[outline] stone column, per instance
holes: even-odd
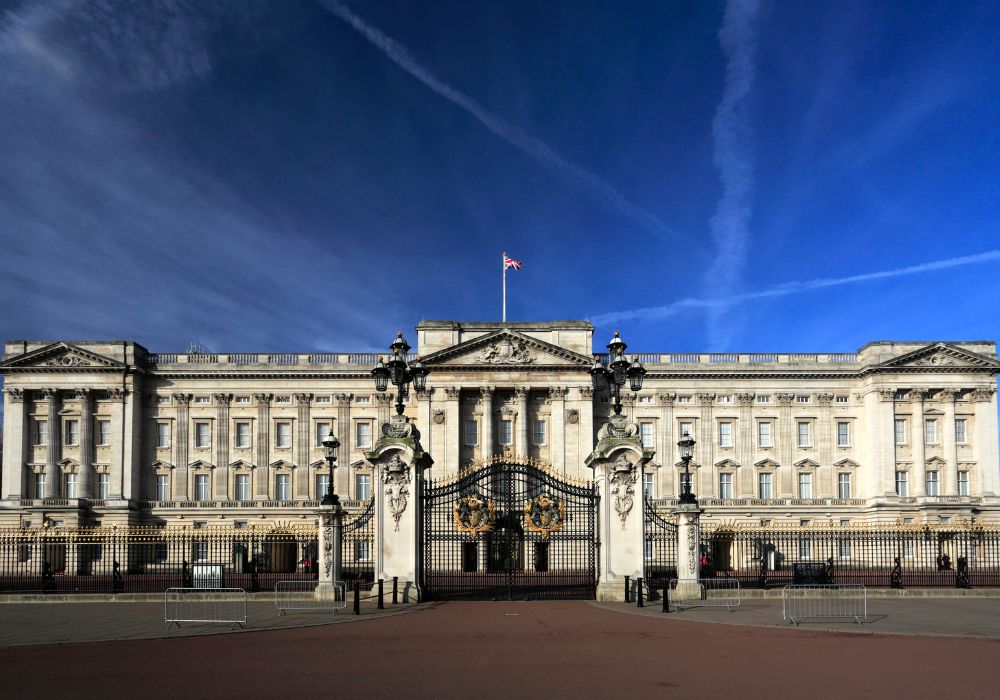
[[[336,434],[342,445],[339,455],[343,455],[343,461],[339,469],[335,469],[334,476],[334,489],[336,493],[345,497],[349,494],[350,466],[350,456],[355,446],[356,436],[352,432],[351,414],[353,398],[353,394],[347,393],[339,393],[334,395],[334,401],[336,409]],[[380,428],[381,424],[375,426],[376,435],[372,435],[372,441],[376,439],[377,432]],[[377,394],[377,397],[388,397],[388,394]]]
[[[717,396],[713,393],[702,393],[697,395],[700,405],[700,431],[697,440],[696,449],[702,456],[697,460],[704,468],[697,474],[691,476],[695,483],[695,493],[707,497],[717,496],[717,484],[718,478],[714,464],[715,445],[718,439],[713,415],[714,401]]]
[[[189,451],[190,447],[189,432],[190,425],[189,414],[189,407],[192,396],[188,394],[173,394],[172,398],[177,406],[176,435],[175,435],[177,462],[172,487],[174,500],[186,501],[190,499],[188,477]]]
[[[997,419],[996,388],[991,386],[975,388],[968,397],[975,402],[974,453],[977,465],[978,489],[975,479],[969,488],[976,489],[982,496],[989,497],[1000,495],[1000,472],[998,468]]]
[[[554,386],[549,389],[549,396],[551,401],[550,458],[553,469],[565,476],[567,468],[565,449],[566,412],[565,407],[565,401],[568,391],[566,387]]]
[[[816,441],[817,459],[819,466],[815,471],[814,482],[812,486],[813,492],[812,498],[833,498],[835,494],[831,489],[828,493],[828,486],[832,489],[835,478],[833,474],[834,450],[834,430],[832,426],[832,403],[835,395],[828,393],[816,393],[814,397],[818,407],[818,433],[815,437]],[[857,438],[852,435],[852,440]]]
[[[375,395],[377,410],[376,430],[380,430],[381,426],[389,422],[390,416],[394,414],[395,395],[388,393],[379,393]]]
[[[230,430],[230,406],[232,399],[232,393],[219,393],[214,395],[216,410],[215,463],[213,492],[215,500],[230,500],[236,496],[229,493]]]
[[[29,496],[30,488],[26,481],[26,472],[29,452],[34,439],[33,433],[34,429],[28,413],[30,401],[26,401],[25,391],[21,388],[7,387],[4,394],[3,454],[1,464],[6,464],[7,468],[0,470],[3,479],[0,488],[0,498],[11,500]]]
[[[674,509],[677,519],[678,546],[677,551],[677,571],[678,585],[674,595],[686,600],[701,599],[701,587],[699,583],[700,573],[700,516],[702,511],[696,501],[695,503],[681,503]]]
[[[77,493],[79,498],[90,499],[94,498],[93,481],[93,465],[94,445],[91,390],[87,388],[79,388],[74,390],[74,398],[80,402],[80,441],[78,487]]]
[[[941,402],[944,413],[942,438],[944,457],[947,463],[943,476],[943,492],[945,496],[958,496],[957,476],[958,466],[957,447],[955,431],[955,396],[958,390],[951,388],[945,388],[940,391],[937,398]]]
[[[792,393],[777,393],[776,398],[779,405],[779,416],[775,432],[778,460],[780,465],[776,475],[778,483],[773,485],[775,498],[792,498],[794,474],[793,452],[796,441],[796,426],[792,423],[791,408],[796,396]]]
[[[494,388],[491,386],[484,386],[480,388],[483,411],[482,444],[482,459],[484,462],[490,459],[493,454],[493,406],[492,401]]]
[[[435,388],[427,388],[423,391],[415,392],[417,404],[417,425],[423,427],[422,434],[427,445],[426,450],[430,450],[431,441],[433,408],[432,403]]]
[[[738,407],[738,424],[736,448],[737,460],[740,466],[734,480],[733,491],[734,498],[753,498],[753,469],[752,460],[754,440],[754,423],[752,417],[752,410],[755,394],[747,392],[740,392],[735,394]]]
[[[529,454],[529,438],[528,427],[529,423],[528,406],[528,399],[529,387],[520,386],[515,388],[515,396],[517,408],[515,444],[515,454],[527,457]]]
[[[671,392],[657,393],[660,410],[660,442],[657,448],[659,457],[657,461],[664,467],[658,471],[656,496],[662,498],[671,498],[679,493],[674,465],[675,444],[679,438],[675,439],[673,430],[674,426],[673,407],[677,395]]]
[[[444,477],[456,473],[460,467],[461,444],[462,436],[461,432],[462,428],[461,405],[460,401],[461,389],[456,386],[444,387],[445,397],[445,438],[443,447],[438,445],[444,473],[435,472],[435,478]],[[478,443],[482,444],[482,438],[480,434]],[[427,432],[428,436],[432,431],[428,428]]]
[[[296,455],[295,459],[297,467],[294,473],[293,495],[296,500],[309,500],[310,476],[309,461],[312,443],[311,408],[311,401],[314,396],[310,393],[296,393],[295,397],[297,410],[295,439]]]
[[[126,488],[124,483],[126,474],[122,465],[129,464],[130,455],[130,442],[137,445],[139,441],[129,441],[130,428],[135,427],[133,423],[129,421],[125,403],[128,396],[128,391],[120,387],[107,388],[106,395],[110,408],[112,432],[114,436],[111,447],[109,476],[110,486],[110,498],[114,500],[131,497],[139,500],[143,498],[141,488],[136,496],[130,496],[133,492],[131,488]],[[177,435],[171,433],[172,440],[176,443]],[[137,403],[141,402],[133,394],[133,401]],[[152,479],[153,477],[147,474],[145,478]],[[175,448],[174,455],[179,455]],[[130,480],[129,487],[133,486]]]
[[[333,582],[342,582],[343,509],[339,502],[331,506],[323,507],[316,511],[319,517],[320,525],[318,543],[319,550],[318,575],[318,582],[316,593],[316,598],[340,600],[334,596],[341,594],[346,595],[346,588],[340,590],[334,589]]]
[[[45,480],[45,498],[59,498],[61,491],[61,475],[58,463],[61,456],[62,437],[61,432],[61,419],[59,414],[61,403],[60,393],[58,389],[50,388],[41,389],[42,396],[47,402],[48,444],[46,451]]]
[[[894,480],[895,461],[894,428],[895,411],[894,406],[895,389],[887,387],[881,387],[864,394],[864,452],[861,460],[861,468],[867,488],[851,496],[872,498],[881,497],[887,494],[886,474],[891,471]],[[858,483],[859,491],[862,484]]]
[[[913,467],[910,476],[914,483],[907,485],[912,489],[911,494],[916,497],[926,497],[925,469],[926,463],[925,443],[923,428],[923,402],[929,391],[925,388],[913,388],[909,393],[909,398],[911,405],[910,444]],[[895,426],[894,424],[892,440],[895,446]]]
[[[255,457],[256,467],[254,474],[252,490],[256,499],[261,500],[268,500],[271,473],[269,467],[270,453],[269,449],[270,441],[270,406],[274,394],[266,393],[259,393],[253,395],[258,407],[256,424],[256,444]]]
[[[579,415],[579,431],[577,449],[577,455],[584,458],[593,451],[596,445],[595,436],[595,426],[593,396],[594,392],[592,386],[580,386],[579,391],[579,401],[578,405]],[[575,478],[583,478],[583,473],[569,474]],[[567,465],[568,470],[571,465]]]

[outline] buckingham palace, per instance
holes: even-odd
[[[322,441],[332,431],[342,444],[333,487],[349,512],[370,500],[378,475],[366,455],[389,419],[394,394],[376,392],[371,377],[378,353],[156,353],[133,341],[19,341],[7,341],[0,370],[5,380],[0,527],[148,525],[286,523],[311,519],[329,484]],[[646,370],[640,391],[622,391],[621,404],[643,447],[653,456],[642,464],[641,487],[646,500],[666,510],[676,504],[684,475],[676,443],[685,433],[697,440],[688,471],[707,523],[937,523],[1000,520],[996,379],[1000,366],[993,341],[874,341],[851,353],[627,353]],[[405,412],[433,463],[424,476],[440,481],[504,456],[526,459],[571,482],[594,479],[588,460],[612,411],[613,398],[591,385],[591,369],[607,352],[587,321],[493,322],[422,321],[416,326],[416,352],[429,372],[425,387],[404,398]]]

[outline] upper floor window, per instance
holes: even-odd
[[[74,473],[69,473],[65,475],[66,493],[66,498],[74,499],[78,497],[77,488],[77,475]]]
[[[168,448],[170,445],[170,424],[165,422],[156,423],[157,435],[157,448]]]
[[[655,474],[648,472],[643,472],[643,493],[645,498],[650,499],[655,498],[655,484],[654,480]]]
[[[732,396],[728,395],[718,396],[718,403],[723,404],[732,404]]]
[[[316,498],[318,499],[324,497],[329,492],[330,479],[328,474],[316,474]]]
[[[197,396],[193,398],[195,404],[210,404],[210,396]]]
[[[478,443],[478,422],[474,419],[465,419],[463,422],[463,444],[466,446],[476,446]]]
[[[969,471],[962,470],[957,472],[958,478],[958,495],[963,496],[970,496],[969,485]]]
[[[929,496],[939,496],[939,476],[938,471],[934,470],[926,471],[925,478],[926,494]]]
[[[46,446],[48,443],[48,420],[37,420],[33,423],[35,428],[34,443],[37,446]]]
[[[771,395],[759,395],[755,397],[758,404],[767,404],[771,402]]]
[[[327,404],[331,403],[331,397],[327,395],[321,396],[316,396],[314,400],[316,404]]]
[[[209,476],[207,475],[199,474],[194,476],[195,498],[196,501],[207,501],[209,498]]]
[[[372,482],[372,478],[371,474],[359,474],[361,473],[355,475],[355,499],[362,501],[367,501],[371,499]]]
[[[159,501],[170,501],[169,484],[169,475],[157,475],[155,483],[155,498]]]
[[[759,498],[764,499],[768,499],[772,498],[772,473],[762,473],[758,475]]]
[[[508,445],[512,444],[512,420],[500,420],[498,425],[499,433],[499,443],[502,445]]]
[[[896,495],[900,497],[908,497],[908,474],[904,471],[897,471],[895,474],[895,487]]]
[[[681,437],[687,435],[691,437],[696,437],[692,422],[680,422],[679,425],[678,436]]]
[[[837,421],[837,446],[850,446],[850,423],[845,421]]]
[[[247,395],[239,395],[234,398],[234,403],[239,404],[251,404],[251,397]]]
[[[733,424],[730,422],[719,422],[719,446],[724,447],[733,447]]]
[[[65,437],[64,444],[69,445],[75,445],[79,444],[79,421],[75,420],[65,420]]]
[[[813,481],[811,473],[804,472],[799,474],[799,499],[812,499],[812,491]]]
[[[677,402],[683,404],[687,404],[691,403],[692,397],[689,395],[677,396]]]
[[[655,446],[654,425],[652,422],[646,421],[639,424],[640,430],[640,437],[641,445],[645,448],[652,448]]]
[[[98,475],[98,499],[105,499],[109,498],[110,488],[110,475],[106,473],[102,473]]]
[[[370,448],[372,443],[372,427],[370,422],[366,421],[360,421],[355,424],[355,446],[358,448]]]
[[[249,501],[251,497],[250,494],[250,476],[247,474],[237,474],[235,478],[235,496],[237,501]]]
[[[811,402],[810,401],[810,396],[808,395],[797,395],[796,398],[796,402],[802,404]]]
[[[317,422],[315,425],[315,447],[323,447],[323,442],[331,432],[329,422]]]
[[[110,444],[111,438],[111,422],[108,420],[97,420],[97,445],[105,446]]]
[[[543,420],[534,420],[532,423],[532,445],[539,446],[546,444],[546,422]]]
[[[359,396],[354,397],[354,402],[358,404],[370,404],[370,397],[371,396],[367,395]]]
[[[906,419],[895,419],[894,426],[895,444],[900,445],[907,443],[906,434]]]
[[[849,396],[845,395],[837,395],[835,398],[836,403],[844,404],[848,403]]]
[[[288,395],[283,395],[281,396],[276,396],[273,401],[277,404],[291,404],[291,397]]]
[[[197,422],[195,425],[195,447],[204,449],[211,447],[211,425],[207,422]]]
[[[925,442],[929,444],[934,444],[938,442],[937,419],[925,419]]]
[[[797,443],[799,447],[809,447],[812,445],[811,436],[811,424],[807,421],[799,421],[797,424]]]
[[[276,474],[275,493],[275,499],[281,501],[286,501],[291,499],[291,492],[290,475],[286,474]]]
[[[276,448],[290,448],[292,445],[292,427],[290,422],[278,422],[276,425]]]
[[[773,427],[771,422],[760,422],[758,425],[758,447],[773,447]]]
[[[847,472],[838,473],[838,499],[851,499],[851,474]]]
[[[719,475],[719,497],[722,499],[733,499],[733,475],[730,473],[723,473]]]
[[[170,403],[170,396],[157,395],[155,403],[159,405],[165,405]]]
[[[956,443],[962,444],[967,442],[967,430],[966,432],[967,423],[966,419],[955,419],[955,437]]]
[[[240,421],[235,424],[235,447],[241,449],[248,449],[251,445],[251,423],[244,421]]]

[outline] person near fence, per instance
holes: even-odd
[[[120,564],[116,559],[113,563],[112,579],[113,579],[112,589],[113,593],[118,593],[124,591],[124,584],[122,575],[120,571]]]
[[[258,565],[256,556],[252,556],[248,564],[248,572],[250,573],[251,583],[251,592],[260,592],[260,586],[258,576]]]
[[[182,563],[182,587],[189,588],[193,588],[193,578],[188,561],[184,560]]]
[[[310,557],[307,553],[302,560],[303,572],[307,574],[311,573],[312,566],[312,562]]]
[[[48,561],[44,561],[42,569],[42,585],[44,593],[54,589],[54,575],[52,567]]]

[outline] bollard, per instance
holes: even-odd
[[[631,603],[630,579],[629,575],[624,577],[625,591],[625,596],[624,603]]]
[[[644,607],[643,594],[643,578],[639,576],[636,580],[637,584],[637,593],[636,597],[637,603],[637,607],[641,608]]]
[[[663,590],[662,603],[662,613],[669,613],[669,606],[668,597],[669,585],[665,585]]]
[[[361,614],[360,611],[360,581],[355,579],[354,590],[353,614],[357,616]]]
[[[392,595],[392,604],[397,606],[398,602],[398,576],[393,576]]]
[[[384,609],[383,594],[383,579],[379,578],[378,581],[378,596],[377,609]]]

